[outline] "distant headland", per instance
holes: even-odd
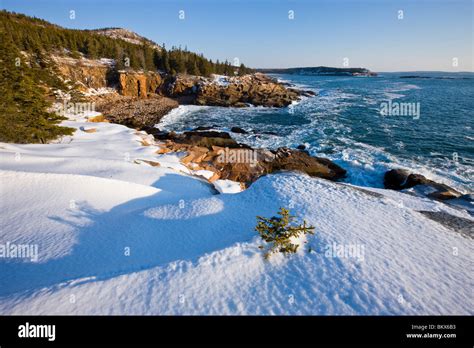
[[[305,75],[310,75],[343,76],[377,76],[377,73],[371,71],[365,68],[339,68],[331,67],[320,66],[316,67],[302,67],[274,69],[257,69],[257,71],[264,73],[286,74]]]

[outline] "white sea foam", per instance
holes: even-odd
[[[166,130],[171,130],[184,119],[192,113],[209,108],[208,106],[186,105],[181,105],[176,108],[172,110],[162,118],[156,126],[161,129]]]

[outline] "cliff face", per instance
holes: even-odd
[[[80,90],[84,91],[91,87],[96,89],[110,85],[109,80],[111,79],[110,74],[112,67],[112,63],[108,60],[101,60],[77,59],[66,57],[53,56],[52,58],[63,78],[77,83]]]
[[[190,104],[235,107],[244,107],[249,105],[273,107],[284,107],[299,99],[301,95],[315,95],[311,92],[293,89],[285,86],[274,79],[260,73],[232,77],[218,76],[211,78],[180,74],[176,76],[166,75],[162,77],[159,72],[126,70],[116,71],[113,61],[105,59],[97,60],[81,59],[75,59],[68,57],[54,57],[57,67],[63,78],[74,82],[78,85],[80,90],[85,91],[89,88],[115,87],[121,96],[143,99],[158,95],[172,98],[183,104]]]
[[[119,93],[125,96],[137,97],[142,99],[146,98],[152,94],[158,94],[161,86],[162,86],[163,80],[160,74],[152,72],[142,73],[144,72],[138,72],[118,71],[118,89]]]
[[[114,65],[113,61],[104,59],[98,60],[93,60],[81,58],[77,59],[66,57],[55,56],[53,59],[60,73],[64,79],[72,81],[76,83],[81,91],[85,91],[90,88],[116,87],[119,93],[124,96],[137,97],[142,99],[146,98],[152,94],[158,94],[159,90],[163,83],[163,79],[159,73],[151,72],[127,71],[116,71]]]

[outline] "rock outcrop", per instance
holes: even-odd
[[[186,156],[180,161],[191,170],[208,170],[215,174],[208,180],[212,182],[218,179],[227,179],[249,185],[261,176],[278,171],[299,171],[315,177],[324,178],[330,180],[337,180],[345,177],[346,171],[328,159],[310,156],[307,152],[285,148],[280,148],[276,150],[260,149],[254,149],[244,144],[237,143],[228,133],[222,132],[207,131],[201,132],[197,131],[187,132],[181,134],[160,132],[157,128],[151,129],[143,129],[158,139],[165,140],[159,153],[176,152],[187,152]]]
[[[121,71],[118,71],[118,90],[121,95],[126,96],[136,97],[142,99],[144,99],[154,94],[160,94],[160,87],[162,86],[163,80],[159,73],[151,72],[122,71]]]
[[[310,91],[301,91],[287,87],[264,74],[258,73],[254,74],[236,77],[227,77],[220,81],[213,80],[201,77],[183,75],[179,75],[167,81],[162,91],[166,95],[172,98],[176,98],[182,103],[201,105],[244,107],[249,105],[273,107],[284,107],[299,99],[301,95],[315,95]]]
[[[388,171],[387,171],[384,176],[384,187],[388,189],[397,190],[402,190],[407,179],[410,173],[406,170],[402,169],[393,169]]]
[[[52,56],[52,58],[59,72],[65,80],[68,80],[74,82],[80,90],[85,91],[89,88],[93,88],[97,89],[110,85],[109,81],[112,67],[109,61],[103,60],[94,60],[82,58],[76,59],[68,57]]]
[[[400,190],[409,189],[416,186],[419,187],[426,188],[426,196],[434,199],[445,200],[457,198],[461,196],[461,193],[447,185],[433,181],[420,174],[410,173],[406,170],[400,169],[393,169],[386,172],[384,176],[384,185],[386,189]]]
[[[275,153],[275,158],[272,162],[272,167],[273,171],[280,170],[292,170],[304,172],[311,176],[319,177],[331,180],[336,180],[342,178],[346,175],[346,170],[345,170],[328,159],[324,158],[310,156],[306,151],[287,149],[289,148],[279,148]]]

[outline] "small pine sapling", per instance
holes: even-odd
[[[278,215],[268,218],[257,216],[257,224],[255,229],[264,241],[270,244],[268,251],[264,255],[265,259],[268,259],[272,253],[281,252],[285,254],[296,253],[299,245],[291,243],[291,238],[297,238],[301,235],[314,234],[315,227],[306,225],[306,221],[304,219],[302,225],[294,224],[296,216],[290,215],[289,209],[280,208]],[[259,247],[263,249],[263,245]]]

